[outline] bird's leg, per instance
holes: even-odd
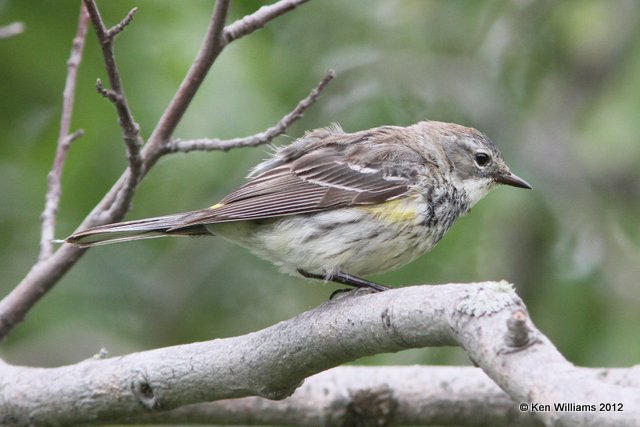
[[[377,292],[388,290],[389,288],[356,276],[341,272],[334,273],[327,276],[320,274],[313,274],[301,269],[296,270],[304,277],[313,279],[326,280],[358,288],[367,288],[372,289]]]

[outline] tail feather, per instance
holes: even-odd
[[[185,220],[191,218],[192,213],[187,213],[146,219],[123,222],[98,226],[77,232],[68,237],[65,241],[79,247],[88,247],[120,242],[161,237],[170,235],[179,236],[212,235],[203,224],[195,224],[184,227]]]

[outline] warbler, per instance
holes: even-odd
[[[360,277],[397,269],[432,249],[461,215],[465,214],[498,183],[531,190],[530,185],[510,171],[497,147],[487,136],[475,129],[455,124],[432,121],[423,121],[407,127],[384,126],[347,134],[337,125],[310,131],[286,147],[277,149],[271,158],[257,165],[251,172],[246,183],[209,208],[178,214],[98,226],[77,232],[66,239],[69,244],[85,247],[115,242],[166,236],[219,236],[247,248],[256,255],[272,262],[285,272],[357,287],[368,287],[380,292],[388,288]]]

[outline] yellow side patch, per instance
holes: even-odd
[[[367,207],[365,209],[382,219],[391,222],[409,222],[414,220],[419,216],[413,199],[409,198],[402,198]]]
[[[221,207],[225,205],[222,203],[217,203],[210,207],[210,209],[216,209]]]

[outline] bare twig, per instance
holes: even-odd
[[[0,420],[20,420],[23,425],[66,425],[114,421],[193,403],[248,396],[259,396],[269,399],[282,399],[292,394],[306,377],[367,355],[428,346],[460,345],[488,376],[514,400],[512,411],[517,411],[519,403],[549,405],[549,410],[531,413],[546,425],[616,427],[636,426],[640,415],[640,381],[637,367],[625,370],[622,378],[609,371],[577,368],[567,361],[527,317],[524,321],[538,339],[534,344],[514,351],[504,340],[512,313],[526,308],[508,283],[485,282],[480,283],[406,287],[373,294],[363,291],[351,292],[291,319],[247,335],[159,349],[112,358],[86,360],[75,365],[49,369],[17,367],[0,363]],[[394,389],[387,389],[373,399],[383,404],[396,405]],[[596,406],[579,412],[553,406],[567,403]],[[402,409],[398,407],[385,416],[393,426]],[[417,384],[413,394],[425,393],[433,384]],[[323,425],[355,425],[352,418],[338,418],[339,422]],[[616,404],[617,411],[603,411],[599,405],[604,402]],[[367,393],[353,392],[358,396],[373,397],[370,389]],[[467,399],[477,399],[470,390]],[[333,412],[339,417],[341,405]],[[473,421],[476,413],[467,416]],[[324,395],[320,389],[315,397]]]
[[[163,114],[158,124],[151,135],[144,151],[148,160],[155,161],[158,155],[166,151],[163,145],[170,144],[171,136],[215,59],[226,45],[235,40],[251,33],[262,27],[272,20],[304,3],[309,0],[281,0],[274,4],[262,7],[253,14],[246,16],[223,29],[224,19],[219,19],[215,16],[226,16],[229,0],[217,0],[214,14],[201,49],[194,63],[188,72],[178,91]]]
[[[4,39],[9,38],[22,33],[25,29],[25,25],[21,22],[14,22],[8,25],[0,27],[0,39]]]
[[[53,241],[55,233],[56,216],[62,191],[61,184],[61,179],[64,165],[70,145],[76,139],[84,133],[80,130],[69,135],[74,102],[78,68],[81,62],[88,25],[88,16],[85,6],[81,4],[76,34],[73,40],[70,56],[67,62],[67,76],[63,96],[61,119],[56,151],[52,168],[49,173],[47,190],[44,210],[41,216],[41,235],[39,261],[48,258],[53,252]]]
[[[104,87],[102,80],[99,77],[96,81],[96,88],[97,92],[115,104],[118,103],[123,102],[121,95],[110,89]]]
[[[106,33],[106,37],[112,40],[121,32],[123,31],[125,27],[131,23],[134,17],[138,10],[135,6],[125,17],[121,22],[114,26],[108,29]]]
[[[236,21],[225,28],[224,35],[224,39],[227,44],[237,39],[247,35],[261,28],[270,21],[294,9],[309,0],[281,0],[271,5],[262,6],[259,10]]]
[[[193,63],[187,73],[175,95],[168,105],[151,135],[144,151],[146,161],[154,162],[161,154],[163,145],[169,141],[177,125],[181,119],[214,62],[226,44],[223,37],[224,25],[228,11],[230,0],[217,0],[215,5],[214,10],[208,29],[201,47]]]
[[[307,0],[281,0],[272,5],[263,7],[255,13],[229,26],[231,37],[220,36],[230,0],[220,0],[215,4],[214,13],[205,40],[198,53],[195,61],[173,99],[153,131],[148,143],[144,147],[141,152],[142,162],[139,173],[135,172],[136,166],[127,168],[117,181],[79,226],[78,230],[92,226],[121,220],[129,209],[135,189],[140,180],[164,153],[162,145],[169,140],[179,121],[220,50],[232,40],[256,30],[271,20],[294,8]],[[20,283],[5,297],[0,301],[0,341],[24,318],[29,310],[35,305],[80,258],[86,249],[64,245],[47,259],[34,265]],[[122,22],[114,27],[109,35],[92,0],[84,0],[94,23],[104,38],[112,37],[131,20],[132,13],[128,14]],[[138,141],[137,127],[125,103],[126,113],[125,118],[129,123],[129,141]],[[111,81],[113,71],[117,71],[114,63],[108,66],[111,90],[123,94],[118,74],[115,83]],[[112,44],[108,43],[109,49],[104,59],[108,62],[113,59]],[[132,144],[133,152],[136,144]]]
[[[111,28],[107,29],[103,21],[98,8],[94,0],[84,0],[85,4],[94,27],[104,56],[105,66],[111,87],[111,89],[105,89],[102,83],[99,79],[96,85],[98,92],[110,100],[116,108],[123,133],[123,138],[127,148],[129,169],[131,170],[129,181],[122,191],[132,193],[137,184],[143,175],[143,164],[140,152],[143,141],[141,137],[138,123],[135,121],[127,100],[121,80],[114,53],[113,44],[115,36],[123,30],[132,20],[138,8],[133,8],[120,23]]]
[[[335,70],[329,70],[324,77],[311,91],[307,97],[300,101],[294,109],[286,115],[275,125],[262,132],[250,136],[225,140],[216,139],[172,140],[170,144],[167,144],[165,150],[167,153],[180,152],[221,150],[226,151],[234,148],[251,146],[255,146],[268,143],[278,136],[282,135],[296,120],[300,119],[308,108],[315,103],[326,86],[335,76]]]
[[[224,47],[221,36],[229,6],[230,0],[218,0],[215,5],[211,20],[203,43],[193,63],[179,88],[155,127],[147,143],[143,148],[141,154],[142,162],[141,179],[162,154],[162,146],[166,138],[170,137],[214,61]],[[127,212],[130,206],[135,187],[129,185],[133,172],[131,168],[122,175],[118,181],[95,208],[80,228],[98,223],[104,223],[119,219]]]

